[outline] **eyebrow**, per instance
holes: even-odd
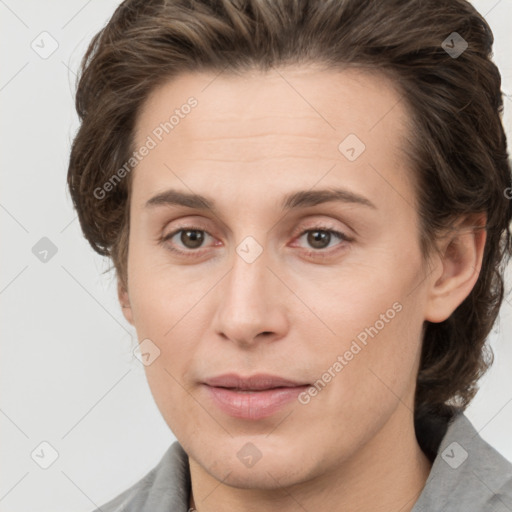
[[[300,190],[287,195],[282,202],[282,210],[289,210],[309,207],[328,202],[340,202],[361,205],[374,209],[378,209],[370,200],[365,197],[345,189],[331,188],[332,189],[312,190]],[[169,189],[152,197],[145,203],[145,207],[151,207],[163,205],[177,205],[200,210],[209,210],[213,212],[217,212],[214,200],[198,194],[183,192],[173,189]]]

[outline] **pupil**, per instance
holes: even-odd
[[[200,247],[203,241],[203,235],[201,231],[195,230],[187,230],[182,232],[181,239],[182,243],[189,248],[195,248]]]
[[[308,234],[308,241],[313,247],[318,248],[323,248],[329,245],[330,237],[330,233],[323,231],[313,231]]]

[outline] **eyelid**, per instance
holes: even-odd
[[[292,236],[296,237],[297,236],[302,235],[306,232],[311,231],[330,231],[338,233],[348,240],[352,241],[353,237],[347,234],[347,229],[340,227],[336,225],[332,222],[328,220],[314,220],[308,221],[299,224],[297,228],[294,229]]]

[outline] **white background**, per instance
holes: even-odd
[[[103,274],[109,264],[93,252],[83,238],[65,186],[70,143],[78,125],[73,100],[76,69],[90,39],[104,25],[119,4],[119,0],[0,0],[0,125],[2,186],[0,190],[0,220],[2,232],[2,249],[0,257],[0,298],[2,330],[0,421],[1,435],[0,510],[12,512],[35,510],[42,512],[89,511],[111,499],[146,474],[175,439],[159,414],[147,385],[142,365],[132,355],[136,337],[123,318],[117,300],[113,273]],[[483,437],[512,462],[512,304],[504,302],[498,324],[490,339],[497,361],[481,382],[481,390],[467,413]],[[512,140],[511,118],[512,104],[512,31],[512,0],[481,0],[473,2],[492,26],[496,38],[495,59],[502,72],[507,113],[505,120],[508,137]],[[59,47],[48,59],[43,59],[31,49],[31,43],[42,31],[47,31],[58,41]],[[57,449],[58,459],[47,469],[41,469],[30,456],[43,440]],[[31,249],[42,237],[48,237],[59,250],[46,264],[38,260]]]

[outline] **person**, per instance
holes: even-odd
[[[511,254],[511,172],[502,120],[503,106],[499,71],[491,58],[493,34],[482,16],[465,0],[127,0],[121,3],[105,27],[93,37],[81,64],[75,102],[80,122],[69,156],[68,185],[84,235],[97,252],[112,259],[123,315],[136,330],[141,361],[158,408],[176,439],[149,474],[96,510],[169,512],[298,511],[512,511],[512,464],[484,441],[464,413],[493,357],[485,342],[497,316],[504,294],[503,270]]]

